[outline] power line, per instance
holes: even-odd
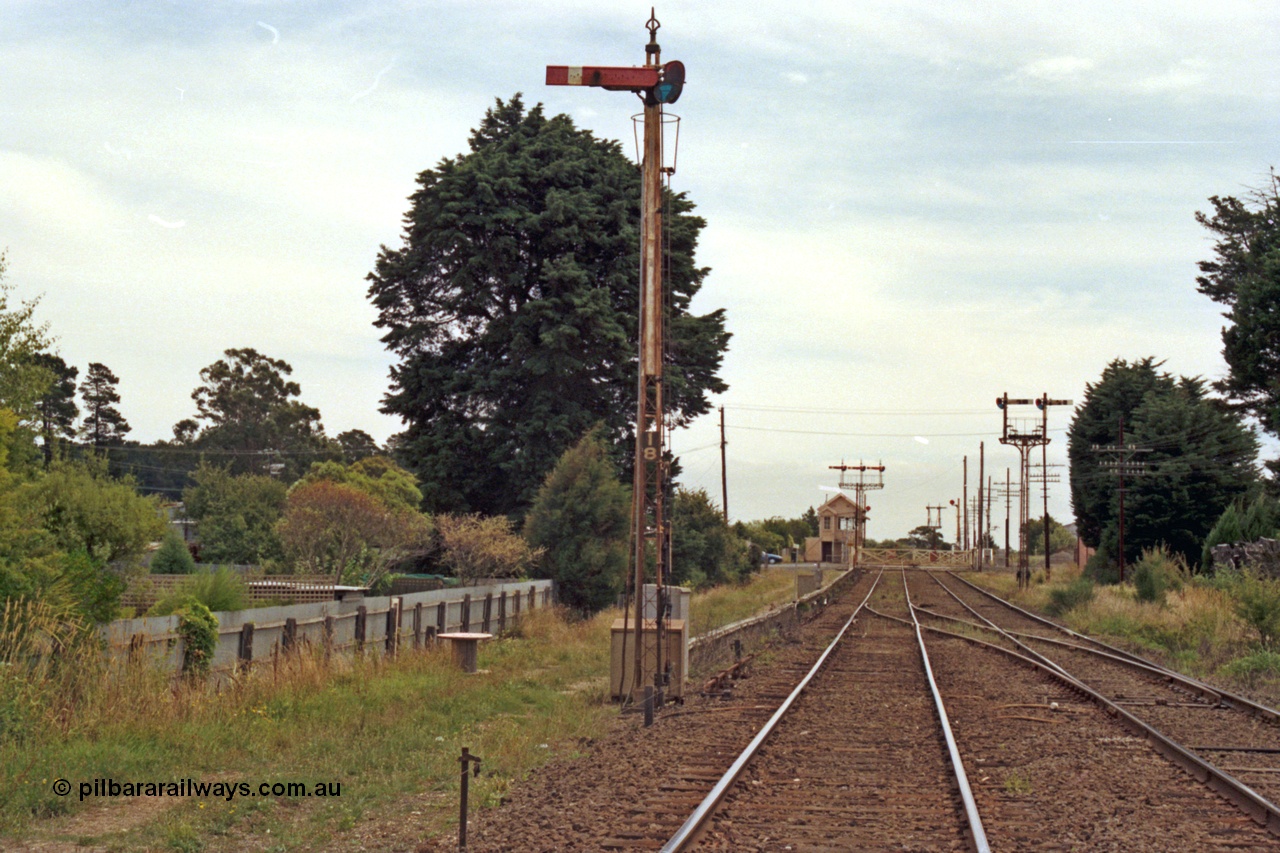
[[[833,415],[873,416],[974,416],[988,414],[984,411],[976,409],[962,409],[946,410],[932,409],[928,410],[890,409],[850,409],[742,404],[724,406],[726,410],[800,414]]]
[[[802,430],[778,427],[757,427],[733,425],[727,429],[779,433],[847,437],[890,438],[918,438],[971,437],[986,437],[996,434],[992,431],[964,433],[929,433],[923,432],[889,433],[842,432],[813,430]],[[1064,430],[1051,430],[1055,432]]]

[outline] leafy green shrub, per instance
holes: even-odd
[[[207,674],[218,640],[218,620],[206,606],[193,599],[189,599],[175,612],[179,618],[178,633],[183,641],[183,656],[182,671],[185,675],[199,677]]]
[[[1110,585],[1119,582],[1118,567],[1105,543],[1097,549],[1094,555],[1089,558],[1083,570],[1083,576],[1097,583]]]
[[[1280,636],[1280,582],[1274,579],[1262,577],[1252,572],[1246,571],[1240,574],[1232,592],[1235,602],[1235,609],[1238,615],[1252,628],[1258,633],[1259,640],[1264,649],[1270,649],[1276,638]]]
[[[182,538],[175,530],[171,529],[166,533],[161,546],[152,559],[149,571],[153,574],[193,574],[196,570],[195,561]]]
[[[1141,601],[1163,603],[1168,590],[1180,590],[1184,585],[1189,573],[1181,556],[1172,554],[1164,547],[1145,549],[1140,560],[1133,566],[1132,577],[1137,597]]]
[[[1211,553],[1213,546],[1241,542],[1253,542],[1264,537],[1273,537],[1280,528],[1280,502],[1264,493],[1245,506],[1240,502],[1229,504],[1205,538],[1202,555],[1202,567],[1207,571],[1212,565]]]
[[[1059,616],[1088,602],[1094,597],[1094,583],[1090,578],[1082,576],[1066,586],[1049,589],[1049,601],[1046,608],[1050,615]]]
[[[1261,678],[1280,678],[1280,653],[1267,650],[1259,650],[1243,657],[1237,658],[1224,665],[1221,669],[1221,673],[1238,679],[1252,686]]]
[[[563,454],[542,485],[525,521],[524,534],[530,545],[545,552],[535,567],[535,576],[555,579],[562,602],[585,616],[609,606],[622,587],[628,564],[628,534],[630,522],[630,494],[618,478],[601,427],[596,427]]]
[[[236,572],[224,566],[211,571],[200,571],[185,579],[174,591],[157,602],[148,612],[151,617],[175,614],[188,599],[197,601],[211,611],[233,611],[245,609],[250,605],[247,588]]]

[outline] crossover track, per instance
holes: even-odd
[[[955,576],[943,579],[914,572],[913,585],[930,622],[983,638],[1041,663],[1082,689],[1128,727],[1130,732],[1154,745],[1161,753],[1232,802],[1276,836],[1280,831],[1280,732],[1280,718],[1274,710],[1210,686],[1064,628],[1021,609]]]

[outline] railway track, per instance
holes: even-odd
[[[1170,758],[1235,803],[1260,824],[1280,833],[1280,741],[1280,723],[1274,710],[1217,689],[1107,645],[1069,631],[1019,609],[955,577],[942,578],[918,574],[912,581],[932,624],[957,626],[952,620],[963,620],[962,630],[972,635],[1003,630],[998,642],[1010,649],[1019,644],[1023,653],[1034,656],[1099,694],[1118,714],[1149,727],[1151,732],[1129,725],[1137,735],[1156,744]],[[1161,745],[1161,737],[1174,746]]]
[[[964,849],[1273,850],[1276,843],[1263,827],[1178,769],[1145,740],[1134,736],[1051,667],[966,637],[917,630],[906,573],[892,573],[872,593],[865,618],[833,646],[821,674],[795,702],[787,722],[756,738],[768,743],[752,756],[747,751],[717,785],[723,796],[710,795],[663,850],[761,850]]]
[[[845,850],[856,849],[987,850],[985,837],[945,724],[914,624],[856,612],[788,702],[781,707],[663,850]],[[866,600],[880,609],[898,611],[910,619],[899,577],[892,577],[869,590]]]
[[[790,641],[779,646],[725,698],[693,698],[684,709],[664,711],[649,735],[621,738],[602,756],[589,754],[540,777],[538,784],[515,794],[502,819],[481,820],[472,849],[549,851],[650,850],[983,850],[1098,850],[1272,850],[1278,842],[1258,820],[1188,774],[1126,716],[1093,703],[1087,688],[1014,642],[1018,634],[1043,633],[1035,642],[1050,646],[1048,628],[1021,621],[1014,636],[997,635],[925,573],[888,571],[879,579],[865,574]],[[943,582],[977,604],[979,595],[947,577]],[[930,696],[922,647],[926,650],[938,696]],[[952,723],[949,737],[938,723],[944,713]],[[995,615],[1001,606],[989,600],[979,606]]]

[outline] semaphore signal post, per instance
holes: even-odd
[[[632,519],[633,566],[630,588],[634,602],[634,623],[631,627],[633,666],[630,688],[618,692],[635,700],[653,687],[660,703],[667,664],[664,668],[666,597],[664,588],[670,580],[669,535],[665,504],[669,475],[665,454],[663,369],[665,304],[661,250],[663,175],[672,172],[663,163],[663,106],[677,101],[684,83],[684,65],[676,60],[663,65],[656,34],[660,26],[651,9],[644,66],[546,66],[546,85],[577,85],[637,93],[643,101],[644,133],[642,164],[640,298],[637,407]],[[645,594],[646,561],[654,559],[653,584],[655,598],[646,609]],[[646,672],[655,683],[647,684]],[[653,616],[646,621],[646,610]]]

